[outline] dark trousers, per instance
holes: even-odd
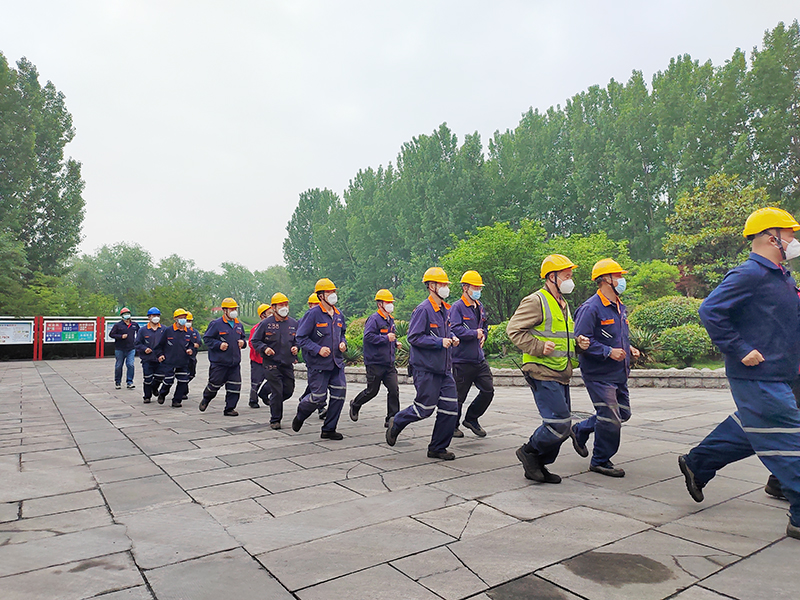
[[[596,411],[595,415],[575,425],[576,440],[584,446],[593,431],[595,438],[591,466],[600,466],[606,464],[617,452],[620,444],[622,424],[631,418],[630,402],[627,383],[615,383],[595,381],[584,378],[585,386]]]
[[[336,430],[339,418],[346,397],[346,379],[343,367],[336,367],[326,370],[308,369],[308,384],[309,394],[300,398],[296,417],[303,422],[316,410],[324,406],[329,395],[330,400],[326,416],[322,428],[322,432],[332,432]]]
[[[173,398],[173,402],[179,402],[188,395],[188,385],[189,381],[188,364],[186,365],[174,367],[170,366],[165,367],[165,372],[164,379],[159,391],[159,395],[166,397],[169,393],[171,387],[174,382],[177,382]]]
[[[267,365],[264,367],[265,377],[263,384],[258,391],[258,395],[264,402],[269,404],[270,408],[270,423],[281,422],[283,415],[283,403],[293,395],[295,386],[295,378],[293,365],[282,365]]]
[[[164,369],[161,363],[153,361],[142,361],[143,381],[143,395],[145,399],[149,399],[154,395],[158,395],[159,388],[164,378]]]
[[[115,350],[115,384],[121,384],[122,373],[124,364],[126,368],[126,379],[127,385],[132,385],[134,381],[134,367],[135,349],[128,350],[130,351],[119,350]]]
[[[542,424],[533,432],[528,442],[529,449],[537,454],[544,465],[552,464],[556,460],[561,446],[569,436],[571,424],[571,402],[569,386],[555,381],[549,381],[537,380],[526,374],[525,378],[532,390],[537,407],[542,418]]]
[[[386,421],[399,412],[399,393],[398,376],[397,371],[394,365],[366,365],[367,388],[359,393],[353,401],[353,405],[359,408],[377,396],[379,392],[381,383],[387,388],[387,410]]]
[[[800,410],[800,375],[791,383],[791,389],[798,407]],[[778,479],[775,475],[771,474],[766,485],[776,490],[782,490],[780,483]]]
[[[479,363],[453,363],[453,376],[456,386],[460,420],[462,413],[462,407],[473,384],[478,390],[478,394],[469,405],[463,420],[476,425],[480,417],[485,413],[492,401],[494,396],[493,378],[489,364],[485,360]]]
[[[190,357],[188,370],[189,374],[189,379],[190,381],[194,379],[196,375],[196,369],[197,363],[196,354],[197,350],[195,350],[195,354]]]
[[[399,412],[394,419],[394,427],[401,432],[408,424],[430,417],[436,410],[437,414],[428,450],[435,452],[442,452],[446,450],[452,439],[458,417],[455,383],[450,373],[440,374],[415,369],[413,377],[416,394],[414,402],[408,407]]]
[[[251,360],[250,365],[250,384],[249,405],[257,405],[260,396],[266,405],[270,404],[267,399],[270,393],[269,384],[266,379],[266,370],[263,364]]]
[[[203,392],[203,400],[208,403],[215,397],[220,388],[224,385],[226,389],[225,406],[226,410],[235,408],[238,403],[241,387],[241,377],[240,364],[230,365],[223,365],[212,363],[209,368],[209,379],[206,387]]]

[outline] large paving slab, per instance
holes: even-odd
[[[588,460],[577,456],[568,443],[551,469],[565,478],[559,486],[527,481],[513,452],[540,422],[529,389],[498,387],[493,405],[481,422],[490,435],[452,440],[456,461],[430,461],[425,454],[433,420],[409,426],[394,448],[384,442],[382,395],[363,408],[356,424],[344,412],[338,428],[346,437],[340,442],[319,439],[321,422],[313,415],[300,432],[269,429],[269,410],[249,408],[243,399],[238,418],[223,417],[221,398],[202,414],[197,408],[207,364],[203,355],[184,408],[142,403],[140,390],[114,390],[113,359],[1,363],[0,370],[0,598],[4,600],[101,598],[105,600],[147,600],[220,598],[330,600],[394,599],[497,600],[656,599],[699,600],[775,598],[796,598],[800,593],[793,570],[800,560],[800,542],[785,537],[787,504],[763,494],[767,472],[755,456],[724,469],[706,489],[706,501],[698,505],[687,496],[676,460],[734,409],[728,390],[632,388],[633,417],[625,428],[616,462],[628,471],[624,479],[610,479],[588,471]],[[589,415],[592,407],[584,388],[573,389],[575,415]],[[401,386],[401,403],[406,406],[414,397],[413,386]],[[352,400],[362,386],[348,383],[347,398]],[[286,402],[287,426],[297,404]],[[250,380],[246,363],[242,380]]]

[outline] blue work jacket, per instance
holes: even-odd
[[[612,383],[626,383],[630,370],[630,354],[629,331],[626,306],[621,302],[609,300],[598,291],[578,308],[575,317],[575,337],[582,335],[590,338],[590,347],[578,354],[582,378],[597,381]],[[626,351],[625,361],[616,361],[609,357],[613,348],[621,348]]]
[[[296,362],[296,357],[291,352],[291,348],[296,346],[296,336],[298,325],[298,321],[291,317],[278,321],[275,315],[270,315],[260,323],[256,332],[251,337],[251,346],[262,359],[264,365],[290,365]],[[264,354],[267,348],[271,348],[276,353],[270,357]]]
[[[156,347],[154,354],[165,356],[164,364],[168,367],[183,367],[188,365],[190,360],[190,355],[186,353],[186,349],[191,349],[193,355],[195,351],[192,341],[193,338],[191,330],[185,329],[180,329],[176,323],[171,327],[166,327]]]
[[[363,339],[363,356],[365,365],[371,365],[394,366],[396,350],[396,344],[388,339],[388,333],[396,333],[394,319],[380,308],[376,313],[369,316],[365,324]]]
[[[335,307],[332,317],[325,312],[319,304],[305,312],[298,325],[296,339],[299,346],[303,351],[303,357],[308,369],[325,370],[331,370],[336,367],[343,368],[344,364],[342,353],[338,345],[345,341],[346,325],[343,314]],[[319,356],[319,350],[323,347],[331,348],[331,354],[327,357]]]
[[[722,282],[702,303],[699,312],[701,320],[711,339],[725,355],[727,377],[750,380],[791,382],[797,375],[800,357],[800,301],[794,280],[786,270],[760,255],[751,252],[747,261],[728,272]],[[765,361],[753,367],[746,366],[740,361],[754,349],[761,353]]]
[[[443,346],[442,338],[452,338],[449,321],[449,310],[450,306],[443,302],[438,307],[427,297],[423,302],[416,307],[412,314],[409,325],[408,340],[411,346],[410,355],[410,361],[413,371],[423,371],[440,374],[448,373],[451,369],[452,365],[450,349]]]
[[[158,344],[165,329],[160,323],[155,328],[151,328],[151,324],[149,322],[148,325],[139,329],[136,338],[135,348],[137,353],[143,362],[157,362],[158,355],[154,350]],[[153,351],[149,354],[145,353],[148,347]]]
[[[114,340],[115,346],[115,350],[119,350],[127,353],[135,348],[136,337],[140,326],[136,321],[122,319],[114,324],[108,335]],[[128,334],[125,339],[121,338],[124,334]]]
[[[194,351],[190,357],[189,356],[190,362],[197,360],[197,353],[199,352],[199,348],[202,343],[202,339],[199,333],[199,331],[192,327],[188,327],[191,337],[192,347]],[[196,347],[193,345],[195,344],[199,345]]]
[[[210,323],[202,339],[208,348],[208,358],[210,363],[233,367],[241,362],[241,350],[238,344],[239,339],[244,341],[244,347],[248,347],[243,325],[239,320],[229,321],[223,316],[210,322]],[[229,345],[225,351],[219,348],[224,341]]]
[[[475,364],[483,362],[485,358],[483,350],[478,340],[477,330],[482,329],[485,335],[487,331],[485,310],[481,303],[463,295],[460,299],[454,302],[449,312],[450,327],[453,335],[460,339],[460,344],[452,349],[452,363],[470,363]]]

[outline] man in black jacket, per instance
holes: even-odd
[[[113,326],[108,335],[115,341],[115,389],[121,389],[122,372],[124,363],[126,367],[126,373],[127,389],[134,389],[134,366],[135,350],[134,345],[139,328],[139,324],[131,320],[131,310],[125,307],[120,310],[121,320]]]

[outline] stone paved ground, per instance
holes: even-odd
[[[675,599],[685,600],[798,598],[800,584],[792,574],[800,563],[800,542],[785,538],[786,505],[763,494],[766,471],[755,458],[727,468],[707,489],[707,501],[697,505],[686,494],[675,460],[732,409],[727,390],[633,389],[634,417],[626,428],[617,460],[628,472],[624,479],[609,479],[587,471],[588,463],[566,445],[553,470],[566,478],[560,486],[528,483],[514,454],[537,421],[529,390],[502,387],[483,423],[490,435],[482,440],[469,434],[451,445],[458,458],[445,464],[425,458],[432,419],[407,429],[393,449],[384,443],[382,402],[377,399],[363,409],[358,424],[343,416],[340,442],[319,440],[319,421],[313,416],[300,433],[268,430],[268,412],[241,406],[239,418],[223,418],[220,398],[203,414],[196,407],[203,382],[196,379],[184,408],[142,404],[139,391],[113,390],[111,360],[0,363],[0,599],[103,598],[107,600],[178,599],[437,599]],[[591,408],[583,389],[573,388],[575,411],[583,414]],[[413,387],[402,386],[403,406],[413,398]],[[361,387],[351,383],[348,399]]]

